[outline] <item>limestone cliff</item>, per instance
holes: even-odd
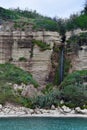
[[[48,77],[51,67],[51,57],[53,49],[54,42],[55,43],[60,44],[60,38],[59,33],[55,32],[51,32],[47,31],[47,33],[45,30],[44,35],[42,31],[36,32],[25,32],[15,31],[13,32],[0,32],[0,50],[1,52],[0,63],[8,62],[9,61],[14,64],[32,73],[33,77],[41,84],[45,84],[45,81]],[[46,44],[49,44],[50,48],[50,51],[49,49],[42,51],[39,49],[41,48],[36,45],[32,46],[32,41],[33,39],[37,40],[42,41]],[[24,60],[20,61],[21,58],[26,60]],[[32,52],[32,56],[31,54]]]
[[[33,77],[41,84],[44,85],[48,79],[53,80],[55,73],[57,70],[59,59],[60,59],[58,51],[61,45],[61,37],[58,32],[43,31],[31,32],[24,32],[20,31],[6,32],[2,31],[4,32],[0,32],[0,63],[10,62],[22,68],[27,71],[32,73]],[[78,51],[78,55],[72,54],[67,53],[65,49],[66,56],[70,59],[71,59],[72,65],[72,69],[70,70],[71,72],[75,70],[87,69],[87,46],[82,46],[83,49],[82,49]],[[36,43],[33,47],[32,40],[37,40],[41,41],[46,44],[50,46],[50,50],[48,49],[43,51],[42,52],[40,48]],[[66,39],[68,39],[72,34],[72,32],[67,32],[66,35]],[[78,34],[83,31],[79,30],[76,30],[75,33]]]
[[[72,31],[74,32],[67,32],[66,35],[68,40],[71,36],[78,37],[71,42],[72,45],[68,45],[71,46],[72,50],[71,48],[72,52],[68,53],[71,60],[72,65],[72,69],[70,69],[70,72],[77,70],[80,70],[87,69],[87,40],[86,36],[87,34],[87,30],[82,30],[80,29],[76,30]]]
[[[72,70],[80,70],[87,69],[87,46],[82,46],[82,50],[80,50],[78,51],[78,55],[74,56],[72,62]]]

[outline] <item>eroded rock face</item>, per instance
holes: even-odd
[[[13,32],[0,32],[0,50],[1,54],[0,57],[0,63],[2,63],[10,61],[17,66],[27,71],[31,72],[33,76],[39,83],[39,84],[44,85],[47,78],[49,74],[51,67],[51,56],[53,49],[54,42],[55,43],[60,44],[60,36],[58,32],[43,31],[33,32],[27,32],[27,35],[26,32],[15,31]],[[50,50],[41,51],[39,47],[36,45],[34,46],[33,51],[33,55],[31,58],[31,52],[32,42],[31,44],[32,39],[39,40],[43,41],[50,45]],[[26,61],[21,61],[21,63],[19,59],[21,58],[21,57],[26,59]],[[10,42],[10,46],[9,44]]]
[[[73,53],[71,51],[69,55],[72,63],[70,64],[72,64],[72,68],[70,70],[70,74],[72,71],[79,70],[83,70],[87,69],[87,42],[85,38],[83,41],[79,41],[81,40],[78,38],[78,42],[75,44],[73,46],[73,42],[72,44],[73,48],[72,49],[74,50]],[[76,29],[78,30],[69,31],[71,32],[66,32],[66,40],[67,40],[72,36],[77,35],[78,36],[83,33],[83,34],[86,33],[87,33],[87,30]],[[77,44],[77,47],[76,45]]]
[[[66,40],[67,40],[73,35],[71,34],[77,35],[81,33],[83,33],[87,32],[87,30],[81,30],[80,28],[78,29],[74,29],[76,30],[66,32]]]
[[[51,50],[42,51],[41,52],[37,46],[36,46],[33,53],[32,62],[32,66],[30,70],[30,71],[35,79],[41,84],[44,84],[49,73],[51,68],[51,57],[50,59],[52,52]]]
[[[87,69],[87,46],[85,45],[83,46],[81,46],[81,50],[78,51],[78,55],[74,57],[74,59],[72,61],[72,69],[75,70],[80,70]]]
[[[47,80],[50,79],[47,77],[50,77],[51,82],[52,81],[54,77],[56,69],[55,69],[58,65],[58,60],[55,60],[61,58],[59,57],[58,56],[58,50],[54,55],[53,50],[53,48],[55,44],[57,49],[61,44],[61,38],[58,32],[43,31],[33,32],[27,32],[27,35],[25,32],[15,31],[11,33],[9,32],[0,32],[0,54],[1,52],[0,59],[0,63],[4,63],[10,61],[17,66],[27,71],[32,73],[33,76],[37,81],[40,85],[45,85]],[[72,71],[75,70],[87,69],[87,47],[82,47],[84,48],[83,50],[79,50],[78,56],[73,57],[72,64]],[[31,44],[32,39],[39,40],[41,40],[45,42],[50,45],[50,50],[40,51],[40,48],[36,45],[34,46],[33,51],[33,56],[31,57]],[[66,35],[66,39],[68,39],[72,34],[72,32],[67,32]],[[28,60],[26,61],[27,62],[23,61],[20,62],[19,59],[22,57],[23,57]],[[77,34],[78,34],[84,31],[79,30],[75,30],[74,33]],[[52,56],[54,59],[51,60]],[[53,67],[52,64],[52,60],[53,62]]]

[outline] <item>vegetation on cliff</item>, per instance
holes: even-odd
[[[83,70],[81,71],[76,71],[71,74],[70,74],[66,77],[61,85],[62,89],[61,87],[62,92],[61,94],[63,99],[67,105],[72,106],[70,107],[75,107],[79,106],[82,107],[86,106],[87,108],[87,84],[85,84],[87,81],[87,70]]]
[[[66,58],[64,60],[64,78],[68,75],[70,67],[71,67],[71,63],[70,59]],[[60,83],[59,74],[60,76],[60,64],[58,64],[58,65],[55,72],[54,81],[54,85],[59,85]],[[59,60],[59,62],[60,62],[60,61]]]
[[[24,10],[18,9],[20,8],[14,9],[5,9],[1,7],[0,8],[0,19],[2,20],[14,22],[14,28],[17,28],[15,29],[19,28],[24,29],[26,25],[31,24],[33,24],[33,29],[38,30],[42,30],[40,29],[44,30],[43,29],[47,30],[56,31],[58,30],[58,26],[57,22],[52,19],[52,18],[40,15],[40,14],[35,11],[27,10],[26,9]]]
[[[86,46],[87,42],[87,32],[82,32],[84,33],[81,33],[77,35],[73,34],[67,41],[67,46],[70,46],[72,43],[72,45],[75,44],[79,44],[77,45],[81,46],[85,44]]]
[[[7,63],[5,64],[0,64],[0,103],[4,104],[6,101],[10,101],[13,102],[18,103],[22,102],[22,96],[18,95],[17,94],[13,89],[13,85],[16,84],[22,84],[20,83],[29,84],[33,84],[36,88],[38,85],[39,84],[35,81],[30,73],[26,72],[23,70],[19,68],[12,64]]]
[[[48,44],[39,40],[34,40],[32,41],[33,45],[37,45],[40,49],[41,51],[50,50],[51,48],[50,49],[50,44]]]
[[[77,71],[73,72],[73,73],[68,75],[64,80],[60,86],[60,88],[54,87],[54,85],[50,84],[47,85],[46,88],[43,89],[41,93],[43,93],[43,94],[30,98],[32,97],[25,97],[21,95],[21,90],[19,91],[18,92],[13,89],[13,84],[19,84],[23,83],[26,84],[30,84],[30,83],[35,85],[36,88],[38,84],[37,83],[28,72],[23,71],[23,70],[18,68],[11,64],[5,63],[7,64],[1,64],[0,67],[0,93],[1,91],[0,98],[0,103],[3,104],[8,101],[9,102],[11,102],[21,104],[26,107],[34,108],[38,107],[43,108],[49,108],[53,105],[57,106],[59,105],[61,106],[61,100],[65,101],[64,102],[62,105],[64,105],[64,104],[70,107],[75,107],[79,106],[83,108],[86,107],[87,107],[87,100],[86,102],[87,96],[87,85],[84,84],[84,82],[87,82],[87,70]]]
[[[52,88],[52,85],[49,84],[45,90],[45,95],[38,96],[35,100],[34,98],[34,102],[32,102],[32,106],[34,107],[38,107],[36,106],[43,108],[43,107],[48,108],[49,108],[53,105],[57,106],[60,105],[60,106],[63,105],[70,106],[68,107],[74,108],[76,107],[87,108],[87,85],[83,83],[87,82],[87,70],[83,70],[81,71],[76,71],[71,74],[68,75],[64,80],[60,86],[60,88],[59,89],[55,87]],[[61,100],[63,100],[63,104],[61,104]]]
[[[16,9],[5,9],[1,7],[0,8],[0,19],[2,20],[9,21],[13,21],[14,23],[14,28],[22,28],[20,29],[24,30],[25,26],[29,24],[32,24],[33,25],[33,29],[38,30],[43,30],[43,29],[52,31],[56,31],[61,32],[62,29],[63,29],[63,32],[68,30],[69,32],[69,30],[73,30],[79,28],[83,29],[87,29],[87,2],[86,2],[84,6],[82,11],[78,14],[72,14],[69,19],[63,19],[55,17],[53,18],[48,17],[40,15],[40,14],[35,11],[24,9],[26,10],[22,10],[18,8]],[[63,27],[63,28],[61,28],[61,24]],[[22,21],[23,23],[23,24],[21,23]]]
[[[7,82],[21,84],[22,83],[26,84],[30,84],[30,83],[34,84],[35,87],[39,86],[37,85],[39,84],[35,81],[30,73],[26,72],[25,71],[21,69],[16,67],[16,66],[12,64],[7,63],[5,64],[0,64],[0,82],[3,81],[3,83]]]
[[[82,32],[84,33],[81,33],[77,35],[73,34],[67,41],[67,53],[73,53],[77,55],[78,55],[78,51],[81,50],[83,50],[82,46],[86,45],[85,46],[87,45],[87,32]],[[86,49],[85,50],[86,52]]]
[[[52,58],[52,62],[53,72],[55,72],[53,81],[54,83],[54,85],[53,84],[47,84],[47,86],[41,91],[41,95],[31,98],[27,97],[23,97],[21,94],[21,90],[17,93],[12,89],[13,84],[19,84],[24,83],[25,85],[29,84],[33,84],[36,88],[38,87],[38,83],[34,80],[31,74],[20,69],[11,64],[8,63],[4,64],[0,64],[0,93],[1,91],[0,98],[0,103],[4,104],[7,101],[18,103],[23,105],[27,107],[31,107],[33,108],[37,107],[44,108],[42,107],[49,108],[53,105],[57,106],[60,105],[61,107],[61,100],[63,100],[65,105],[69,106],[70,107],[79,107],[77,106],[83,107],[87,107],[87,85],[84,83],[87,83],[87,70],[78,71],[74,72],[73,73],[68,75],[69,68],[71,67],[70,60],[66,57],[65,56],[64,72],[64,76],[65,78],[63,82],[59,85],[59,73],[59,69],[60,63],[58,64],[58,54],[60,50],[56,45],[53,49],[55,53]],[[79,28],[83,29],[87,29],[87,4],[85,4],[85,6],[83,10],[80,14],[75,14],[71,15],[69,19],[66,20],[54,18],[54,19],[47,17],[41,15],[34,11],[25,10],[23,11],[18,8],[19,9],[6,9],[0,8],[0,19],[14,22],[14,27],[15,29],[20,28],[23,30],[28,24],[32,24],[33,25],[33,29],[40,30],[42,29],[54,31],[59,31],[62,36],[64,36],[67,29],[68,31],[73,30]],[[82,49],[79,47],[84,44],[86,44],[87,46],[87,33],[83,33],[83,34],[76,35],[72,35],[68,41],[67,40],[68,45],[67,43],[68,52],[71,51],[77,52],[78,49]],[[33,40],[33,45],[38,45],[42,51],[45,50],[50,49],[50,46],[41,41],[39,41]],[[20,56],[19,61],[26,61],[25,57],[21,57]],[[31,58],[33,55],[33,49],[32,47]],[[20,23],[21,20],[23,20],[21,24]],[[58,89],[58,87],[56,86],[60,85]],[[52,75],[51,73],[51,77],[53,78]],[[56,60],[55,58],[56,55]]]

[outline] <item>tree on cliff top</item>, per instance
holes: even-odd
[[[85,2],[83,13],[84,12],[86,15],[87,13],[87,0]]]

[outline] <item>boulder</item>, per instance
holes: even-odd
[[[11,115],[16,115],[16,111],[12,110],[8,113]]]
[[[29,112],[30,114],[34,114],[34,110],[33,109],[29,109]]]
[[[3,110],[4,113],[7,114],[12,110],[8,108],[6,106]]]
[[[3,107],[1,103],[0,105],[0,109],[4,108]]]
[[[67,113],[70,113],[72,110],[68,107],[64,105],[63,107],[62,105],[62,110]]]
[[[52,105],[51,108],[51,110],[55,110],[56,109],[54,105]]]
[[[80,107],[76,107],[78,108],[75,108],[75,113],[82,114],[87,114],[87,109],[81,109]]]
[[[40,109],[36,108],[34,111],[35,114],[41,114],[41,113]]]
[[[80,111],[84,114],[87,114],[87,109],[84,109]]]
[[[20,111],[16,112],[16,115],[25,115],[26,114],[25,111]]]
[[[62,100],[61,99],[60,104],[64,104],[64,101]]]

